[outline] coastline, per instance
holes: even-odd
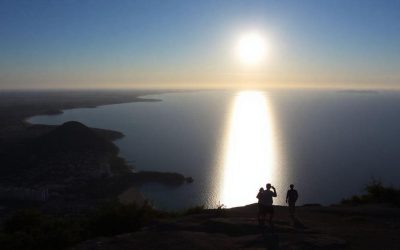
[[[56,96],[47,96],[48,92],[38,93],[34,94],[41,96],[31,101],[25,101],[22,105],[17,100],[27,93],[20,93],[17,97],[11,98],[5,98],[6,100],[0,101],[0,118],[4,117],[6,122],[0,123],[0,150],[8,148],[11,145],[43,135],[57,128],[60,125],[33,124],[30,120],[33,117],[41,115],[57,115],[61,114],[66,110],[81,108],[95,108],[100,106],[127,103],[142,102],[160,102],[160,99],[148,98],[144,96],[166,93],[172,91],[154,91],[140,92],[132,91],[127,94],[122,92],[115,93],[111,91],[109,92],[101,92],[99,96],[97,94],[84,92],[81,93],[75,92],[72,96],[68,96],[68,92],[63,92],[49,93]],[[159,182],[166,185],[176,185],[176,179],[171,181],[171,173],[164,173],[158,172],[150,173],[146,172],[139,172],[134,178],[135,180],[116,197],[122,195],[124,201],[135,202],[142,205],[146,199],[140,191],[140,187],[143,183],[150,182]],[[95,133],[112,142],[125,136],[122,132],[108,129],[90,127]],[[7,110],[17,109],[16,114],[11,115],[5,111],[7,106]],[[186,180],[186,177],[180,174],[179,179]],[[123,161],[126,159],[120,157]],[[180,185],[185,182],[181,182]]]
[[[383,204],[375,207],[374,205],[301,206],[296,210],[302,223],[307,228],[297,228],[291,224],[288,218],[286,207],[282,206],[276,206],[276,234],[280,237],[281,243],[285,246],[301,249],[304,245],[318,249],[363,249],[378,249],[383,246],[389,249],[396,249],[398,245],[397,236],[399,232],[398,220],[400,211],[396,208],[387,207]],[[139,245],[150,248],[154,242],[164,243],[164,239],[156,238],[166,234],[173,245],[183,244],[182,249],[186,249],[195,243],[203,247],[206,241],[208,245],[204,249],[213,247],[218,243],[221,248],[231,249],[235,246],[239,249],[249,245],[262,247],[264,243],[254,218],[257,212],[257,204],[252,204],[242,207],[211,209],[195,208],[187,211],[194,211],[198,210],[198,214],[188,214],[178,218],[175,213],[169,218],[162,218],[142,231],[104,238],[93,239],[82,243],[71,249],[87,250],[99,242],[109,249],[122,249],[120,245]],[[140,192],[140,183],[134,183],[118,195],[114,195],[124,204],[136,203],[140,206],[145,203],[145,198]],[[52,129],[57,125],[30,124],[20,133],[27,133],[34,130],[41,131]],[[52,207],[48,205],[46,212],[54,208],[58,209],[70,207],[74,210],[65,212],[70,219],[76,211],[69,200],[64,203],[55,203]],[[99,133],[116,132],[111,130],[96,129]],[[115,180],[116,185],[124,185],[120,179]],[[153,240],[145,242],[140,240],[147,237]],[[99,184],[99,186],[109,191],[108,186]],[[0,223],[1,221],[1,209],[6,212],[5,208],[0,208]],[[132,179],[126,178],[128,184]],[[76,207],[83,206],[77,202]],[[94,188],[101,193],[103,189],[98,189]],[[360,229],[354,232],[354,228]]]
[[[97,108],[102,106],[120,104],[128,103],[145,102],[159,102],[163,101],[161,99],[143,98],[141,97],[143,96],[138,96],[136,99],[129,101],[114,102],[108,103],[100,103],[96,105],[92,105],[88,106],[83,104],[84,105],[80,105],[78,104],[75,106],[66,108],[55,110],[48,112],[34,114],[23,119],[22,122],[28,125],[28,126],[37,125],[51,126],[55,126],[57,125],[36,124],[33,123],[28,120],[30,119],[37,116],[43,116],[41,115],[47,116],[51,116],[60,115],[64,113],[64,111],[69,110],[84,108]],[[95,128],[93,129],[98,129],[111,131],[120,132],[118,131],[112,130],[99,128]],[[161,93],[156,93],[159,94],[163,94]]]
[[[0,149],[21,140],[37,135],[41,133],[40,129],[48,130],[45,124],[33,124],[28,120],[34,116],[45,115],[51,115],[62,114],[65,110],[81,108],[95,108],[100,106],[107,105],[136,102],[158,102],[162,100],[147,98],[144,96],[166,93],[171,91],[153,91],[149,90],[145,91],[123,91],[119,90],[99,91],[61,91],[43,91],[16,91],[0,92],[1,97],[0,102]],[[36,125],[44,125],[42,126],[33,128],[34,132],[28,129]]]

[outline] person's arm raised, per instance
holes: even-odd
[[[275,187],[272,186],[272,188],[274,192],[274,193],[273,197],[277,197],[277,193]]]

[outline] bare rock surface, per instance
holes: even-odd
[[[310,219],[308,214],[300,222],[299,218],[294,221],[289,218],[285,207],[278,207],[276,218],[272,227],[267,225],[263,228],[259,226],[255,217],[256,206],[252,205],[246,207],[222,210],[206,210],[202,213],[161,220],[156,222],[140,231],[108,238],[102,238],[86,241],[70,250],[89,250],[94,249],[98,250],[135,249],[333,249],[376,249],[363,246],[349,236],[349,230],[345,230],[342,235],[336,233],[336,225],[330,222],[330,219],[323,219],[327,214],[338,219],[335,207],[333,213],[317,211],[307,208],[301,208],[298,212],[299,217],[311,212],[315,215]],[[398,241],[390,243],[386,249],[397,249]],[[318,226],[315,222],[320,223],[326,226]],[[353,235],[357,235],[357,231],[352,231]],[[342,224],[342,229],[349,225]]]

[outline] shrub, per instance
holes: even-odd
[[[203,205],[199,205],[197,206],[191,207],[184,211],[183,214],[184,215],[198,214],[204,212],[205,210],[205,206]]]
[[[386,187],[379,181],[374,179],[366,185],[364,189],[366,193],[360,196],[352,196],[351,198],[342,200],[342,204],[358,204],[379,203],[386,203],[391,204],[396,206],[400,206],[400,190],[393,187]]]
[[[81,224],[74,220],[45,215],[35,210],[21,210],[9,219],[5,221],[2,235],[0,238],[2,249],[50,249],[60,249],[74,244],[84,239],[85,234]]]
[[[36,210],[21,210],[5,221],[0,236],[0,245],[2,250],[20,249],[23,250],[34,250],[38,249],[43,250],[64,249],[86,239],[102,236],[110,236],[135,231],[147,224],[153,219],[162,215],[147,204],[140,207],[134,204],[125,205],[115,202],[105,204],[83,216],[79,217],[71,217],[46,215]]]
[[[139,207],[135,204],[131,204],[125,205],[115,202],[117,203],[111,203],[105,204],[93,212],[89,218],[88,226],[92,236],[108,236],[135,231],[139,229],[148,223],[153,219],[159,216],[160,214],[147,204]]]

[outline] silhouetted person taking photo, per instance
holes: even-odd
[[[295,204],[298,198],[298,194],[297,190],[294,189],[294,185],[292,184],[291,183],[290,188],[287,192],[286,199],[286,203],[288,204],[289,208],[289,212],[291,217],[294,218],[295,214]]]
[[[273,224],[272,222],[274,213],[273,202],[273,197],[277,197],[276,189],[269,183],[266,186],[267,189],[263,191],[260,188],[260,191],[257,197],[259,200],[259,222],[260,226],[264,226],[265,224],[266,214],[269,214],[269,223],[272,228]]]

